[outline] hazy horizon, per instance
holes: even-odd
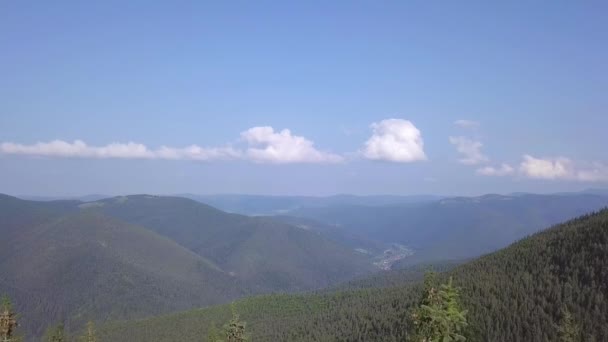
[[[516,194],[532,194],[547,195],[567,193],[583,193],[587,192],[591,193],[604,192],[608,193],[608,188],[581,188],[581,189],[570,191],[529,192],[523,191],[517,191],[501,193],[497,192],[486,192],[475,194],[451,194],[429,193],[400,194],[380,193],[363,194],[351,193],[336,193],[321,195],[293,194],[279,194],[257,193],[196,193],[188,192],[166,193],[145,192],[133,193],[116,193],[112,194],[96,193],[70,194],[54,194],[48,195],[34,194],[0,193],[19,198],[46,198],[50,199],[57,198],[78,198],[96,196],[109,198],[114,197],[138,195],[167,196],[174,196],[178,197],[186,195],[201,196],[232,196],[287,197],[313,197],[322,198],[342,196],[367,197],[380,197],[384,196],[405,197],[436,197],[440,198],[455,197],[476,197],[488,195],[501,195],[506,196]]]

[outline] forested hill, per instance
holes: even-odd
[[[608,208],[600,212],[575,219],[516,243],[505,249],[473,261],[455,269],[452,273],[463,290],[463,302],[470,312],[469,318],[473,328],[472,335],[483,341],[558,341],[556,325],[561,317],[560,311],[565,308],[573,315],[583,334],[583,341],[608,341]]]
[[[82,326],[89,319],[97,320],[134,318],[188,309],[197,306],[223,303],[248,293],[242,284],[206,260],[173,242],[142,227],[130,224],[86,210],[80,210],[67,202],[40,203],[20,200],[6,196],[0,196],[0,233],[0,294],[10,295],[21,317],[20,328],[30,340],[41,335],[49,325],[63,322],[67,328]]]
[[[464,308],[468,310],[468,341],[541,341],[557,341],[559,327],[566,312],[570,312],[580,334],[576,341],[608,341],[608,209],[567,222],[520,241],[502,250],[474,260],[445,273],[445,277],[452,276],[461,290],[461,298]],[[248,323],[247,328],[253,341],[331,341],[335,340],[400,341],[407,338],[411,309],[420,296],[420,285],[400,285],[388,288],[374,288],[373,281],[367,284],[369,288],[320,294],[255,297],[235,302],[236,309]],[[228,305],[209,308],[134,322],[120,322],[107,325],[100,329],[101,341],[203,341],[212,322],[220,325],[230,317]]]
[[[41,335],[48,326],[63,322],[67,332],[79,329],[89,320],[97,321],[134,319],[223,303],[252,294],[304,291],[326,287],[378,270],[368,256],[338,244],[318,233],[269,219],[230,214],[191,200],[181,198],[143,195],[117,197],[93,202],[66,200],[45,202],[24,200],[0,194],[0,295],[6,294],[13,300],[16,310],[23,316],[19,328],[31,339]]]
[[[141,195],[132,195],[106,199],[87,203],[90,209],[123,221],[142,226],[173,241],[204,258],[211,261],[223,270],[248,284],[248,288],[258,293],[264,293],[274,291],[301,291],[321,288],[378,270],[370,258],[352,249],[340,245],[318,233],[264,217],[251,217],[228,213],[189,199],[176,197]]]

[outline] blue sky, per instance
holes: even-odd
[[[605,2],[542,1],[478,2],[267,1],[191,2],[106,1],[95,4],[81,1],[27,2],[0,2],[0,193],[50,195],[156,193],[361,194],[464,194],[570,191],[591,187],[608,187],[608,156],[605,149],[608,100],[608,7]]]

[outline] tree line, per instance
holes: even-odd
[[[436,272],[427,272],[424,281],[424,290],[417,305],[410,313],[409,319],[411,324],[405,327],[405,341],[420,342],[466,342],[469,324],[467,320],[467,310],[463,310],[460,298],[461,294],[461,289],[455,285],[451,277],[444,283],[440,283]],[[219,329],[212,323],[206,341],[211,342],[246,342],[251,340],[246,331],[246,322],[241,320],[233,303],[231,306],[232,318]],[[0,313],[0,342],[23,342],[23,336],[17,333],[18,317],[8,297],[4,296]],[[43,342],[100,342],[96,336],[94,323],[89,321],[81,335],[70,339],[62,323],[48,328],[43,338]],[[583,335],[580,327],[566,307],[563,307],[561,312],[562,318],[557,327],[560,342],[577,342],[582,341]]]

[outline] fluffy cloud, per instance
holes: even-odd
[[[453,124],[461,128],[472,129],[478,128],[480,125],[480,123],[476,121],[468,120],[460,119],[462,120],[456,120]]]
[[[570,178],[573,173],[573,169],[572,162],[568,158],[560,157],[553,159],[545,159],[535,158],[529,155],[524,155],[523,160],[520,165],[520,172],[524,175],[531,178],[546,179],[559,179]]]
[[[488,161],[488,158],[482,154],[481,149],[483,145],[480,141],[473,140],[469,138],[462,136],[455,137],[448,137],[451,144],[455,145],[457,150],[462,156],[459,160],[460,163],[469,165],[473,165]]]
[[[608,181],[608,166],[597,162],[586,164],[576,164],[571,160],[565,157],[549,158],[536,158],[530,155],[524,155],[519,168],[520,173],[528,178],[555,180],[560,179],[592,182],[601,181]]]
[[[422,160],[427,160],[424,150],[424,145],[421,133],[410,121],[401,119],[387,119],[370,125],[373,131],[372,135],[365,144],[362,154],[365,158],[373,160],[382,160],[394,162],[410,162]]]
[[[301,136],[292,135],[289,129],[284,129],[279,132],[275,132],[273,128],[268,126],[262,127],[253,127],[241,133],[241,137],[249,146],[245,152],[247,158],[255,162],[284,163],[335,163],[344,160],[341,156],[334,154],[320,151],[315,148],[313,142]]]
[[[224,159],[233,159],[239,156],[238,152],[229,147],[225,148],[204,148],[194,145],[184,148],[172,148],[164,146],[156,150],[150,150],[145,145],[131,142],[125,143],[114,143],[104,146],[91,146],[80,140],[76,140],[70,143],[62,140],[56,140],[49,142],[40,142],[30,145],[26,145],[7,142],[0,144],[0,153],[6,154],[25,155],[47,157],[82,158],[91,158],[106,159],[110,158],[127,159],[170,159],[201,160]]]
[[[481,175],[488,176],[505,176],[514,173],[515,169],[511,166],[508,164],[504,163],[499,167],[495,167],[489,166],[480,168],[476,170],[476,173]]]

